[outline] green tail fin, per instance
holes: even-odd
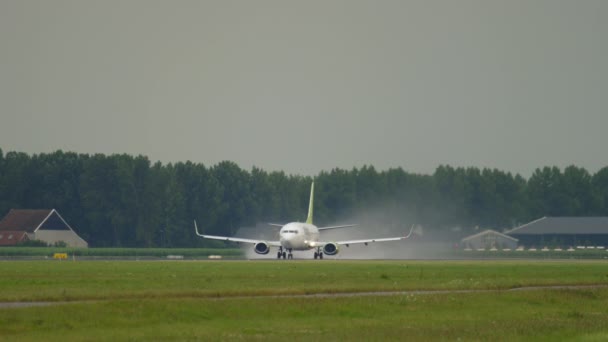
[[[313,224],[313,208],[314,188],[314,180],[311,185],[310,197],[309,204],[308,214],[306,222],[308,224]]]

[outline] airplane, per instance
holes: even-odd
[[[235,242],[240,243],[253,244],[255,253],[265,255],[269,253],[271,247],[278,247],[277,259],[293,259],[293,250],[302,251],[314,249],[314,259],[323,259],[323,255],[334,255],[338,254],[340,245],[348,247],[352,244],[363,244],[367,245],[373,242],[379,242],[396,241],[408,239],[411,236],[414,226],[406,236],[374,239],[347,240],[331,242],[325,241],[319,241],[320,232],[325,230],[357,226],[353,224],[336,226],[316,227],[313,223],[313,214],[314,180],[311,185],[308,214],[306,222],[292,222],[284,225],[271,223],[269,225],[281,227],[278,241],[267,241],[252,239],[233,237],[207,235],[199,233],[195,219],[194,223],[196,235],[203,238]]]

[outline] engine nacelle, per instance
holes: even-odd
[[[338,254],[339,250],[339,246],[335,243],[328,243],[324,245],[323,249],[323,253],[327,255],[334,255]]]
[[[270,250],[269,245],[265,242],[257,242],[254,247],[254,251],[258,254],[264,254],[262,255],[268,254]]]

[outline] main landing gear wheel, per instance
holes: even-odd
[[[277,253],[277,259],[281,259],[283,256],[283,248],[281,247],[279,247],[279,249]]]
[[[320,250],[319,252],[314,252],[314,259],[320,258],[318,259],[323,259],[323,254]]]
[[[284,247],[279,247],[279,251],[277,253],[277,259],[293,259],[293,253],[292,255],[291,249],[283,248]]]

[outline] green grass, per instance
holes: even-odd
[[[505,289],[523,286],[567,284],[608,284],[608,264],[600,261],[579,261],[541,262],[505,261],[408,262],[404,261],[327,261],[119,262],[25,261],[0,263],[0,301],[73,300],[94,300],[46,307],[0,309],[0,340],[16,341],[151,340],[350,340],[460,340],[473,341],[502,340],[567,340],[600,341],[608,339],[608,288],[570,290],[496,291],[475,293],[414,294],[374,297],[301,298],[233,297],[239,295],[288,294],[390,290],[437,289]]]
[[[385,261],[221,261],[187,262],[163,261],[152,262],[132,261],[112,261],[82,262],[49,260],[39,261],[0,262],[0,301],[50,301],[132,298],[201,297],[250,295],[323,293],[433,289],[501,289],[534,285],[579,284],[608,284],[608,269],[605,262],[535,262],[505,261],[487,262],[479,261],[427,262]]]
[[[219,255],[227,257],[242,257],[242,251],[237,248],[82,248],[40,247],[0,247],[0,256],[4,257],[21,256],[41,256],[52,257],[54,253],[67,253],[70,257],[75,256],[124,257],[166,257],[169,255],[181,255],[185,257],[206,257],[210,255]]]
[[[526,340],[542,341],[569,340],[604,340],[608,335],[608,290],[585,290],[581,291],[543,291],[519,293],[503,293],[422,295],[379,297],[306,299],[234,299],[224,300],[178,299],[133,301],[129,300],[21,309],[0,310],[0,335],[9,340],[31,341],[134,340],[142,341],[169,340],[179,341],[186,340],[272,340],[280,341],[291,340],[353,340],[357,341],[408,340],[412,341],[445,340],[453,341]]]

